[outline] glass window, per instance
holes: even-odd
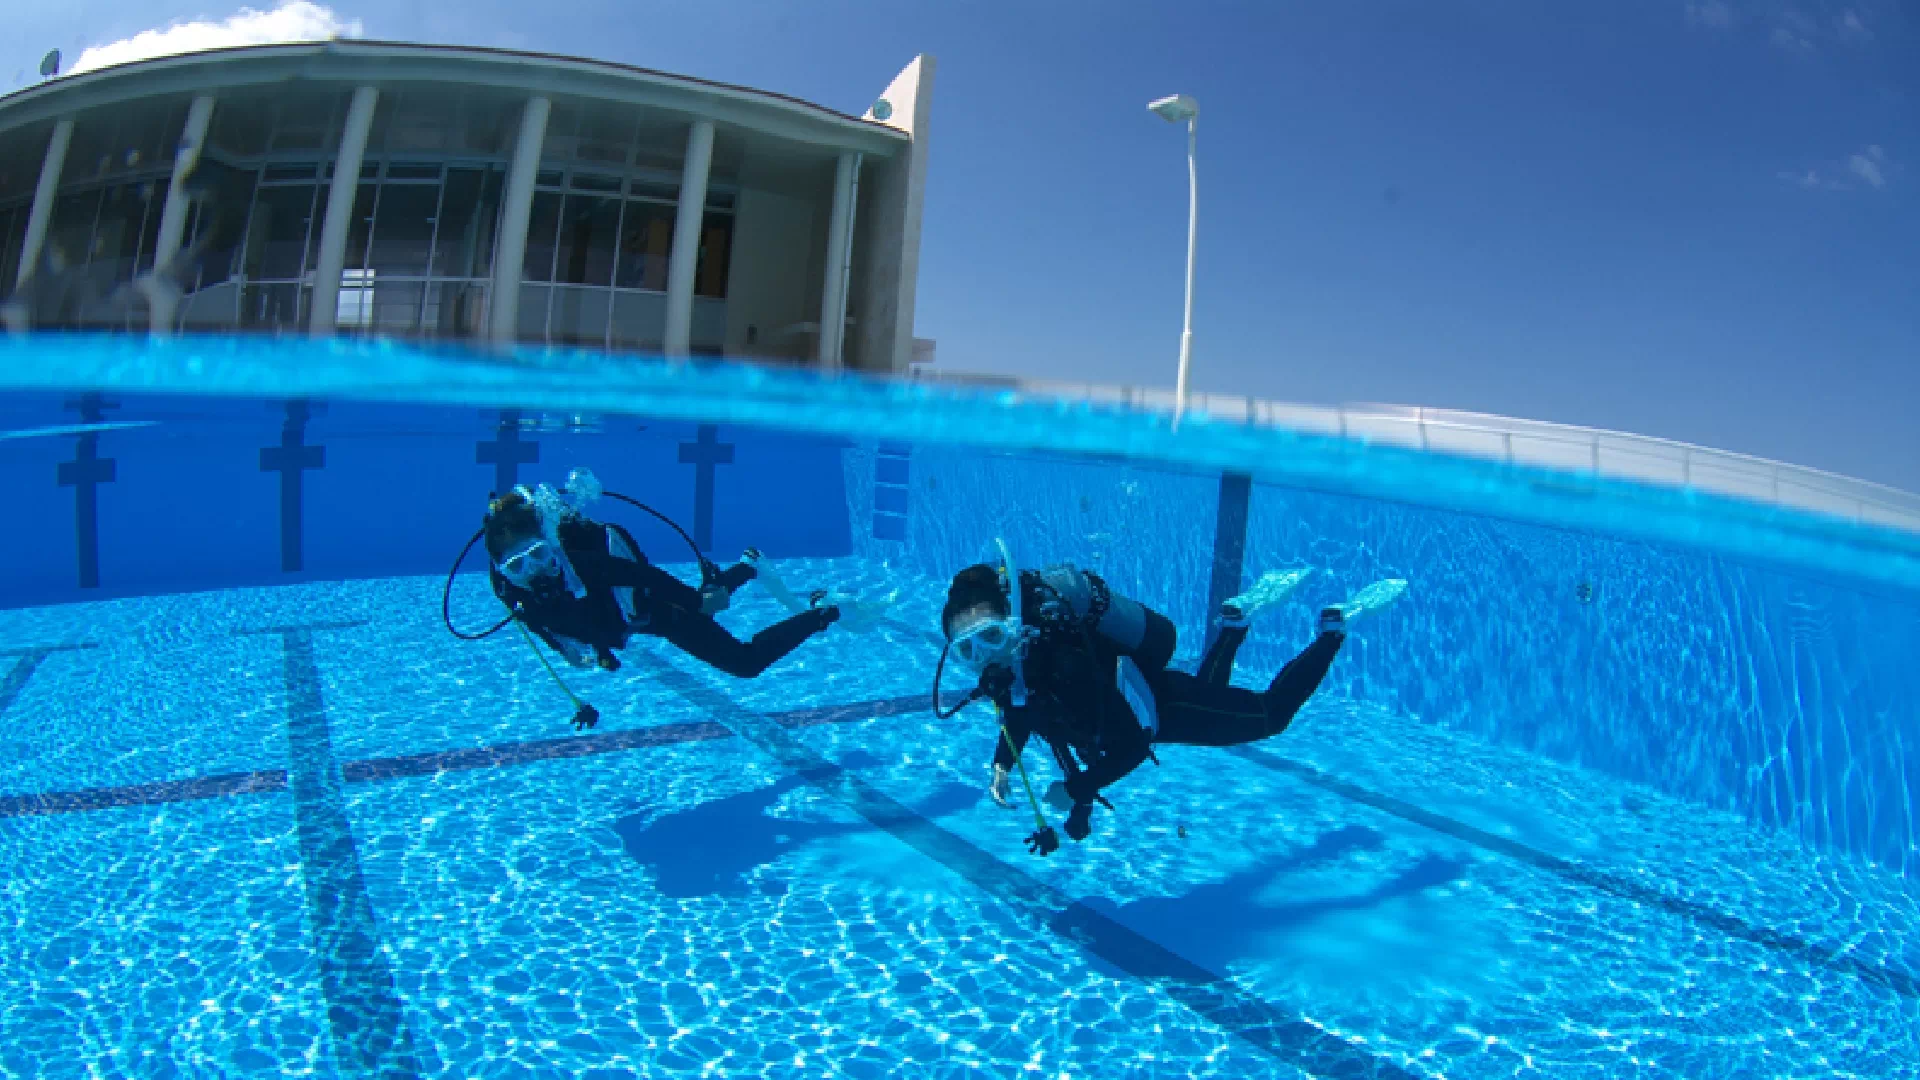
[[[164,206],[164,187],[159,187],[157,200],[156,185],[151,183],[131,182],[112,185],[104,190],[96,232],[94,262],[104,270],[98,280],[118,283],[131,281],[137,269],[152,265],[152,238],[157,238],[159,220]],[[146,226],[149,217],[154,221],[150,232]]]
[[[563,164],[572,160],[581,118],[581,109],[571,102],[555,100],[550,109],[542,147],[541,160],[548,163]]]
[[[441,193],[439,185],[387,184],[381,187],[372,241],[367,265],[385,275],[423,276],[427,273],[433,245],[434,225]]]
[[[310,301],[310,289],[296,282],[282,282],[247,286],[242,290],[239,317],[240,325],[247,328],[274,331],[299,330],[305,327],[307,307]]]
[[[362,182],[357,185],[343,258],[343,268],[363,268],[367,266],[366,258],[379,189],[376,184]],[[313,229],[314,240],[310,248],[308,270],[317,269],[319,238],[324,226],[324,208],[316,218]],[[325,207],[327,201],[323,198],[320,206]]]
[[[391,162],[386,166],[385,179],[393,181],[404,180],[415,180],[438,181],[441,177],[441,166],[436,163]]]
[[[477,91],[467,95],[461,103],[457,147],[460,152],[488,155],[507,154],[517,134],[524,103],[495,93]]]
[[[26,208],[5,207],[0,209],[0,294],[11,293],[16,279],[19,254],[24,241],[24,220],[26,216]]]
[[[451,168],[448,174],[438,216],[438,227],[432,274],[442,278],[484,278],[490,276],[495,232],[504,177],[501,169]]]
[[[678,198],[678,183],[654,179],[634,179],[629,186],[630,195],[677,203]]]
[[[337,148],[337,140],[334,136],[334,121],[336,114],[343,111],[347,95],[337,90],[292,90],[280,102],[270,144],[272,150],[307,150],[331,152]]]
[[[92,253],[94,226],[102,199],[101,190],[96,189],[88,191],[57,196],[47,235],[45,256],[58,259],[62,265],[75,266],[85,265]]]
[[[310,184],[284,187],[262,187],[255,202],[247,234],[245,266],[246,277],[257,280],[294,280],[299,278],[305,265],[310,233],[319,231],[312,228],[317,187]]]
[[[616,234],[619,226],[620,200],[611,196],[566,195],[558,233],[555,281],[571,284],[612,285]]]
[[[616,283],[621,288],[665,291],[675,214],[674,207],[653,202],[630,200],[627,205],[621,235]]]
[[[272,127],[273,112],[271,103],[258,95],[224,95],[215,108],[209,131],[209,146],[237,158],[252,158],[265,152]]]
[[[552,279],[556,237],[560,219],[561,195],[538,191],[532,200],[522,277],[527,281],[548,281]]]
[[[235,271],[236,256],[244,239],[248,210],[252,202],[256,179],[255,171],[247,169],[227,169],[218,176],[208,178],[213,185],[211,193],[201,205],[206,212],[196,215],[194,238],[205,238],[198,279],[202,287],[227,281]],[[157,212],[149,218],[149,228],[157,231]]]
[[[164,178],[139,185],[138,196],[145,205],[146,211],[143,218],[135,273],[145,272],[151,269],[154,263],[161,223],[170,182]],[[244,215],[246,205],[242,204],[239,212]]]
[[[429,283],[422,315],[422,327],[429,333],[437,336],[462,338],[479,336],[485,328],[487,285],[464,282],[441,281]]]
[[[177,98],[170,101],[128,103],[113,108],[117,125],[113,142],[106,152],[103,172],[109,174],[144,173],[150,175],[170,175],[177,145],[185,124],[188,101]]]
[[[340,329],[363,328],[372,324],[375,277],[375,271],[362,269],[347,269],[342,271],[340,284],[336,297],[335,327]]]
[[[412,334],[419,328],[421,305],[426,283],[418,281],[395,281],[381,280],[374,289],[369,324],[373,332],[385,334]]]
[[[31,125],[0,133],[0,203],[17,199],[30,199],[35,191],[53,126],[50,121]]]
[[[618,177],[584,173],[577,173],[572,176],[570,183],[571,188],[580,191],[619,194],[622,186],[621,181]]]
[[[733,220],[732,215],[708,212],[705,216],[695,272],[696,296],[712,298],[725,298],[729,268]]]

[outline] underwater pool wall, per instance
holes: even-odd
[[[1240,681],[1258,686],[1308,642],[1314,611],[1381,577],[1407,578],[1409,594],[1351,638],[1324,691],[1366,699],[1444,726],[1634,781],[1792,833],[1805,842],[1920,876],[1920,597],[1880,593],[1684,551],[1389,503],[1252,484],[1247,498],[1244,583],[1263,570],[1307,565],[1318,569],[1283,610],[1264,616],[1240,656]],[[1220,478],[1064,459],[981,455],[940,447],[895,448],[909,463],[903,521],[885,521],[891,540],[874,528],[876,447],[849,450],[847,472],[854,551],[938,581],[982,557],[998,533],[1026,565],[1065,560],[1096,568],[1113,584],[1174,618],[1189,662],[1204,642],[1222,487]]]
[[[516,483],[563,482],[571,468],[590,467],[607,489],[640,498],[678,521],[722,563],[755,545],[771,557],[842,557],[850,548],[840,440],[737,427],[614,416],[583,417],[514,410],[188,397],[15,394],[0,401],[0,492],[5,492],[5,559],[0,561],[0,606],[17,607],[307,581],[445,574],[482,519],[487,495]],[[692,561],[684,541],[637,510],[609,504],[606,515],[627,525],[651,557],[670,564]],[[480,571],[484,556],[475,553],[464,569]]]

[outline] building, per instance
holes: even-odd
[[[345,334],[547,343],[683,355],[730,355],[878,371],[903,371],[917,356],[912,333],[933,59],[917,57],[860,118],[769,92],[597,61],[500,50],[360,41],[233,48],[157,59],[50,80],[0,98],[0,297],[30,283],[37,267],[69,297],[39,327]],[[157,264],[180,267],[185,296],[115,291]]]

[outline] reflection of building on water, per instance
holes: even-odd
[[[530,342],[697,355],[720,354],[897,371],[932,359],[932,343],[912,338],[933,59],[916,58],[860,118],[769,92],[586,60],[492,50],[363,42],[248,47],[158,59],[51,80],[0,98],[0,292],[39,329],[136,328],[362,334]]]

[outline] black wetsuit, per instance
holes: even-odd
[[[1322,634],[1275,676],[1265,693],[1230,685],[1233,661],[1247,633],[1246,626],[1224,626],[1194,675],[1166,667],[1174,650],[1173,626],[1165,617],[1143,606],[1147,631],[1133,647],[1077,625],[1058,626],[1025,615],[1024,622],[1042,627],[1042,636],[1030,645],[1023,664],[1028,694],[1025,706],[1013,707],[1009,690],[995,684],[992,698],[1000,709],[1008,739],[999,739],[993,763],[1009,770],[1031,736],[1044,738],[1067,777],[1066,790],[1076,804],[1090,804],[1101,791],[1131,773],[1161,744],[1225,747],[1246,744],[1281,733],[1324,678],[1344,639],[1337,633]],[[1144,676],[1154,698],[1159,726],[1157,737],[1140,724],[1117,685],[1118,659],[1129,656]],[[1029,601],[1022,611],[1037,610]]]
[[[634,633],[662,637],[686,653],[726,673],[741,678],[754,678],[835,620],[838,610],[826,607],[801,612],[760,632],[747,642],[740,641],[702,610],[702,593],[641,558],[629,559],[613,553],[609,533],[617,533],[637,556],[640,549],[622,529],[579,517],[562,522],[558,530],[562,545],[587,595],[579,598],[564,590],[535,592],[514,586],[490,568],[494,589],[528,626],[564,656],[567,638],[591,648],[599,665],[613,671],[620,665],[612,652],[624,647]],[[732,592],[757,575],[752,565],[738,564],[720,572],[715,583]],[[629,622],[613,590],[631,587],[634,618]]]

